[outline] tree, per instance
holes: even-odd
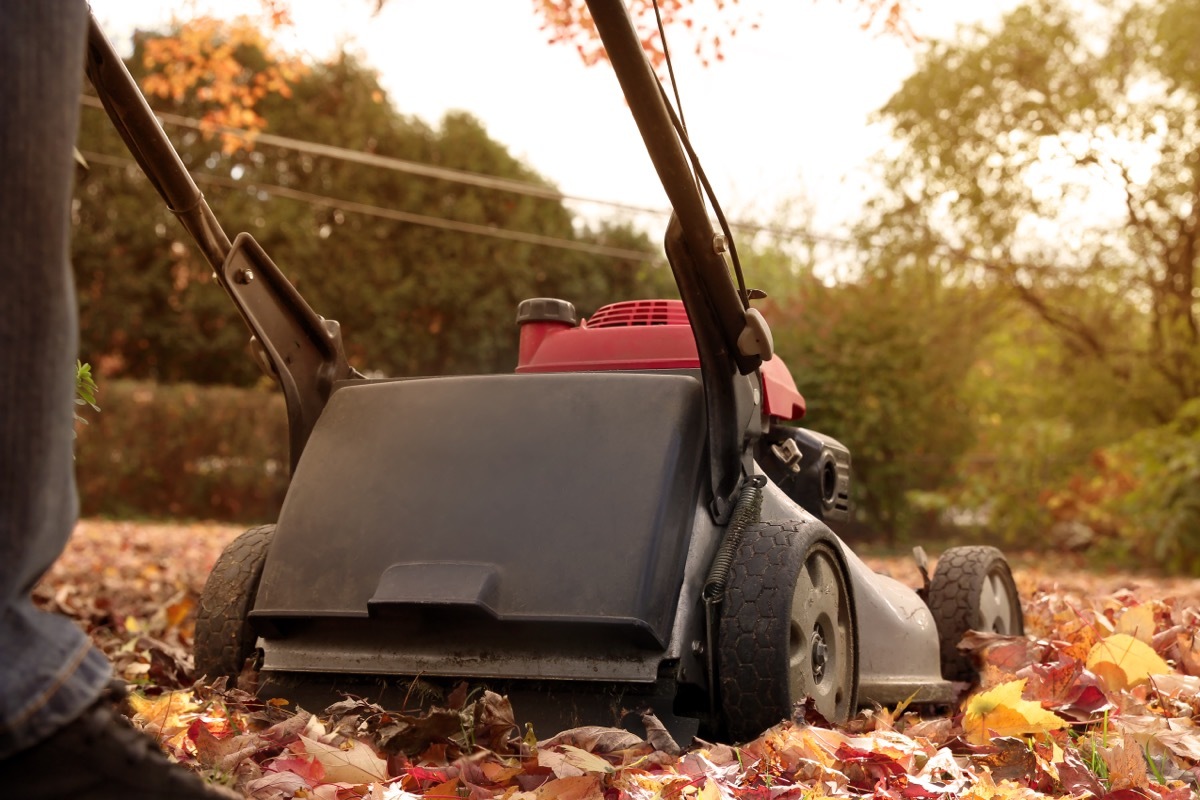
[[[805,270],[794,278],[782,306],[773,304],[768,311],[775,332],[777,352],[788,364],[809,408],[803,424],[838,438],[851,449],[854,475],[854,503],[862,522],[894,545],[916,531],[919,510],[912,500],[915,492],[940,490],[952,482],[959,459],[973,440],[973,420],[966,399],[966,380],[992,322],[987,295],[973,288],[948,286],[939,272],[918,267],[892,272],[886,264],[870,264],[857,278],[827,285]]]
[[[657,27],[656,8],[666,30],[687,35],[693,54],[704,63],[723,59],[722,38],[727,41],[737,35],[740,29],[756,29],[759,23],[746,17],[745,8],[738,0],[713,0],[713,13],[699,10],[697,0],[628,0],[627,6],[644,48],[656,68],[664,64],[666,53]],[[551,44],[573,46],[586,64],[596,64],[607,59],[584,0],[534,0],[534,8],[542,20],[542,28]],[[864,16],[863,29],[875,28],[912,40],[914,35],[908,20],[912,9],[909,0],[856,0]]]
[[[292,25],[289,0],[259,0],[257,13],[240,16],[226,23],[207,15],[196,16],[178,30],[186,35],[167,34],[146,47],[140,59],[147,72],[143,87],[148,94],[177,101],[190,94],[206,104],[201,116],[210,134],[225,125],[255,131],[265,130],[266,120],[257,112],[257,103],[270,93],[287,94],[289,85],[303,70],[303,61],[273,50],[271,33]],[[756,28],[758,23],[745,15],[738,0],[713,0],[713,13],[697,12],[698,0],[628,0],[628,7],[642,44],[656,69],[664,66],[665,50],[657,27],[656,6],[665,28],[687,35],[694,54],[704,63],[723,59],[722,38],[728,41],[744,28]],[[607,59],[584,0],[533,0],[534,9],[550,44],[572,46],[589,66]],[[913,41],[917,40],[909,22],[913,0],[854,0],[863,15],[863,30],[875,29]],[[246,47],[266,52],[273,58],[269,72],[249,73],[237,68],[235,54]],[[247,146],[244,138],[225,138],[227,148]],[[389,0],[368,0],[379,11]]]
[[[669,279],[666,269],[652,267],[653,249],[646,237],[618,224],[576,233],[574,218],[560,201],[423,178],[262,144],[251,150],[223,151],[219,143],[187,129],[177,140],[185,163],[198,173],[211,204],[231,232],[250,230],[318,312],[343,323],[351,362],[392,376],[511,370],[516,352],[515,307],[526,296],[555,295],[576,301],[585,312],[622,295],[658,293]],[[110,167],[124,152],[103,113],[88,109],[82,125],[81,149],[104,154],[78,193],[74,261],[80,297],[84,352],[103,374],[209,383],[249,383],[258,375],[250,360],[229,357],[244,350],[247,332],[223,293],[212,284],[211,271],[134,166]],[[395,112],[371,72],[349,57],[314,67],[294,84],[291,98],[269,93],[258,102],[259,113],[281,135],[550,186],[488,135],[480,122],[465,114],[449,114],[437,129]],[[344,210],[345,202],[498,229],[523,231],[573,243],[619,242],[626,251],[647,253],[645,259],[632,261],[435,228]],[[252,48],[241,48],[234,56],[244,71],[257,74],[269,66],[269,57]],[[188,98],[160,102],[162,110],[192,117],[203,106]],[[140,57],[154,37],[141,37],[131,66],[140,71]]]
[[[969,29],[957,41],[932,43],[914,74],[880,112],[901,146],[884,173],[890,191],[877,203],[870,233],[873,245],[890,250],[897,260],[931,260],[957,279],[997,285],[1054,331],[1073,360],[1098,366],[1116,404],[1141,420],[1164,422],[1187,400],[1200,394],[1200,337],[1198,333],[1196,275],[1200,228],[1200,88],[1197,78],[1196,0],[1172,0],[1159,4],[1037,0],[1006,15],[999,30]]]

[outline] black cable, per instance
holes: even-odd
[[[692,164],[693,169],[702,186],[725,237],[739,289],[739,294],[744,308],[749,308],[749,295],[733,237],[728,223],[712,188],[679,118],[671,106],[664,90],[660,83],[659,88],[663,95],[670,119]]]
[[[665,60],[680,119],[683,130],[686,132],[686,122],[684,118],[681,100],[677,81],[673,69],[673,63],[669,51],[664,26],[659,9],[658,0],[653,0],[653,6],[658,30]]]
[[[678,108],[677,114],[659,80],[658,86],[669,115],[671,122],[687,153],[696,179],[707,197],[720,226],[728,247],[743,307],[749,309],[749,296],[733,236],[729,225],[689,139],[683,115],[682,105],[670,55],[665,32],[657,0],[652,0],[657,25],[670,80],[675,97],[675,103]]]

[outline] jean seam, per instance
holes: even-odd
[[[5,732],[14,731],[29,721],[34,715],[40,711],[79,668],[92,646],[89,640],[83,640],[73,657],[56,676],[55,680],[42,691],[32,702],[19,712],[8,726],[0,727]]]

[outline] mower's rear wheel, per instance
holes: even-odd
[[[847,570],[836,539],[812,523],[755,523],[746,528],[735,556],[719,618],[717,662],[723,715],[727,734],[737,741],[746,741],[791,715],[793,703],[811,697],[817,710],[830,721],[846,721],[857,707],[858,648],[856,619]]]
[[[1008,564],[1001,551],[988,545],[950,548],[941,555],[929,588],[928,601],[939,634],[943,678],[958,681],[974,681],[979,673],[970,658],[956,647],[968,631],[974,630],[1021,636],[1024,632],[1023,614],[1018,593]]]
[[[275,525],[264,525],[247,530],[229,544],[217,560],[202,592],[196,616],[194,644],[195,673],[213,679],[223,676],[237,677],[240,673],[247,659],[253,655],[256,639],[248,620],[260,580],[267,552],[275,530]]]

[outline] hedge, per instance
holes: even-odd
[[[287,424],[282,396],[275,391],[111,380],[102,382],[97,400],[102,412],[84,411],[88,424],[77,427],[76,471],[83,515],[208,519],[251,523],[275,520],[287,485]]]

